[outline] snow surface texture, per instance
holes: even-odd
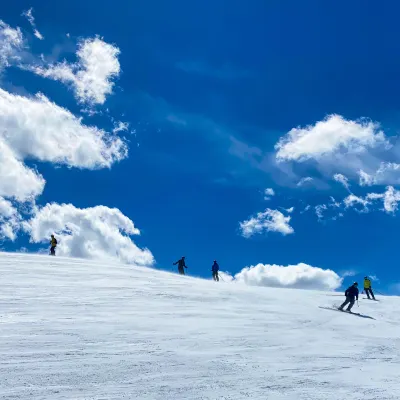
[[[382,297],[379,303],[360,299],[360,307],[353,310],[371,318],[366,318],[321,308],[339,304],[344,298],[341,294],[301,290],[252,287],[241,284],[208,281],[144,268],[57,257],[0,253],[0,399],[75,399],[139,399],[143,400],[210,399],[226,400],[251,399],[311,399],[398,400],[400,391],[400,317],[398,313],[400,299],[396,297]]]

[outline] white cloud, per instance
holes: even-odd
[[[43,242],[47,243],[51,234],[55,234],[59,242],[58,249],[58,255],[95,259],[118,259],[123,262],[137,265],[148,266],[152,265],[154,261],[152,254],[148,249],[141,249],[135,245],[130,236],[141,234],[129,218],[122,214],[120,210],[103,206],[81,209],[77,208],[71,204],[58,204],[52,203],[36,210],[32,219],[24,223],[25,230],[30,233],[32,242],[38,243]]]
[[[113,133],[116,134],[120,132],[128,131],[130,124],[127,122],[117,121],[119,122],[115,122],[114,125]]]
[[[63,83],[72,85],[76,97],[81,103],[96,104],[104,104],[107,95],[112,94],[114,85],[113,79],[119,76],[120,72],[120,64],[118,58],[120,52],[119,48],[105,42],[99,38],[85,40],[80,43],[77,53],[78,62],[73,64],[64,62],[44,67],[32,67],[31,70],[40,76],[63,82]]]
[[[367,206],[371,203],[368,200],[361,197],[359,197],[353,194],[351,194],[345,198],[343,202],[346,208],[354,207],[361,204],[362,208],[361,209],[357,209],[358,211],[363,212],[368,212],[369,210]]]
[[[380,279],[375,275],[368,275],[369,279],[376,282],[380,282]]]
[[[36,29],[34,29],[34,33],[35,37],[39,39],[40,40],[44,40],[44,36]]]
[[[388,186],[384,194],[383,200],[384,202],[384,208],[386,212],[390,213],[394,213],[398,208],[398,203],[400,200],[400,191],[399,191],[395,189],[391,186]]]
[[[318,220],[322,220],[324,215],[323,216],[324,211],[325,211],[328,209],[327,205],[323,204],[315,206],[315,211],[318,218]]]
[[[44,40],[44,38],[42,34],[37,30],[35,22],[35,18],[33,16],[33,8],[31,8],[28,10],[23,12],[22,15],[23,16],[28,20],[34,32],[35,37],[36,37],[40,40]]]
[[[10,147],[6,145],[0,135],[0,196],[12,197],[19,201],[24,201],[32,199],[41,194],[44,188],[45,182],[44,178],[39,174],[26,166],[18,159],[16,155]]]
[[[304,186],[304,185],[313,181],[313,178],[311,177],[305,177],[301,179],[297,184],[297,186]]]
[[[342,280],[333,270],[326,270],[308,265],[300,262],[299,264],[286,266],[274,265],[269,265],[259,264],[255,266],[246,267],[242,271],[235,275],[235,281],[254,286],[280,287],[289,288],[323,290],[334,290],[341,286]]]
[[[362,186],[370,186],[374,184],[375,180],[375,178],[371,175],[362,170],[361,170],[358,172],[359,176],[359,185]]]
[[[337,202],[334,197],[330,196],[330,202],[326,204],[320,204],[314,207],[314,209],[318,219],[318,221],[322,221],[324,218],[326,213],[329,212],[330,214],[330,219],[336,220],[339,217],[343,216],[343,214],[339,212],[338,214],[338,209],[341,208],[341,203]],[[334,213],[333,215],[331,214]]]
[[[342,117],[338,115],[330,115],[325,120],[317,122],[314,126],[308,126],[305,128],[294,128],[279,140],[275,147],[277,151],[276,158],[281,161],[287,161],[291,160],[300,162],[312,159],[319,159],[327,155],[338,152],[351,153],[359,153],[376,146],[380,144],[387,144],[384,133],[380,131],[378,125],[369,121],[354,121],[346,120]]]
[[[22,50],[24,41],[23,40],[23,36],[19,28],[16,29],[12,28],[1,20],[0,21],[0,72],[5,68],[10,66],[14,62],[20,60],[19,53]]]
[[[349,182],[347,177],[346,177],[342,174],[335,174],[333,177],[335,181],[339,182],[340,183],[348,190],[349,190]]]
[[[9,239],[13,241],[16,239],[16,236],[20,226],[21,217],[17,210],[13,206],[11,202],[7,200],[0,196],[0,239]]]
[[[264,193],[265,197],[264,195],[264,200],[270,200],[272,196],[276,195],[275,194],[274,190],[272,188],[269,188],[265,189]]]
[[[291,208],[286,209],[285,208],[286,212],[290,213],[294,213],[293,212],[295,208],[293,207],[289,207]]]
[[[127,156],[127,148],[125,143],[119,138],[95,127],[86,126],[69,111],[51,102],[44,95],[37,95],[35,99],[11,94],[0,88],[0,124],[2,128],[0,132],[0,138],[16,155],[19,160],[28,157],[43,161],[64,164],[72,167],[87,168],[91,169],[109,167],[115,162],[119,161]]]
[[[266,209],[266,212],[259,212],[256,216],[244,221],[240,223],[240,229],[242,234],[246,239],[256,234],[260,234],[264,232],[278,232],[286,235],[294,233],[294,229],[289,225],[291,218],[290,216],[285,217],[280,211],[276,210]]]
[[[368,206],[373,205],[374,201],[383,200],[383,210],[389,213],[393,213],[397,211],[400,200],[400,191],[396,190],[393,186],[387,186],[385,193],[370,193],[364,197],[359,197],[353,194],[349,195],[344,200],[345,208],[354,207],[359,204],[364,207],[359,212],[368,212],[369,210]]]
[[[391,162],[381,162],[378,169],[373,173],[369,174],[362,170],[359,171],[359,182],[360,186],[367,186],[387,184],[400,184],[400,164]]]

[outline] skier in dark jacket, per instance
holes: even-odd
[[[219,270],[219,266],[216,260],[214,260],[214,262],[212,266],[212,275],[214,280],[218,282],[219,280],[218,272]]]
[[[55,256],[55,250],[57,245],[57,241],[52,233],[51,238],[50,244],[51,246],[50,251],[50,255]]]
[[[354,281],[354,284],[348,288],[345,292],[346,300],[339,308],[340,311],[343,311],[343,308],[348,304],[349,304],[347,309],[346,310],[346,311],[351,312],[351,308],[352,308],[355,302],[355,298],[358,301],[359,292],[358,287],[358,283]]]
[[[185,263],[185,257],[182,257],[182,258],[173,264],[174,265],[178,265],[178,270],[179,274],[184,275],[185,275],[184,268],[188,268],[187,267]]]

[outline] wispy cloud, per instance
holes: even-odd
[[[342,174],[335,174],[333,177],[334,180],[340,183],[348,190],[350,190],[349,187],[350,186],[348,178]]]
[[[31,26],[34,32],[35,37],[39,39],[40,40],[44,40],[44,36],[40,33],[36,27],[34,15],[33,17],[33,8],[31,8],[28,10],[23,12],[22,15],[23,16],[27,19]]]
[[[0,72],[14,63],[20,61],[20,53],[22,50],[24,43],[23,36],[19,28],[13,28],[1,20],[0,21]]]
[[[297,184],[297,186],[304,186],[308,183],[312,182],[314,179],[311,177],[305,177],[301,179]]]

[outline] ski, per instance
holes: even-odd
[[[348,314],[356,316],[363,318],[370,319],[374,319],[372,320],[376,319],[370,316],[358,313],[357,313],[350,311],[351,312],[344,310],[339,310],[339,308],[335,307],[325,307],[319,306],[319,308],[327,310],[330,310],[343,313],[344,314]]]
[[[356,313],[351,311],[343,310],[338,309],[340,308],[334,307],[325,307],[319,306],[319,308],[323,309],[336,311],[347,314],[351,314],[359,316],[363,316],[359,313]]]

